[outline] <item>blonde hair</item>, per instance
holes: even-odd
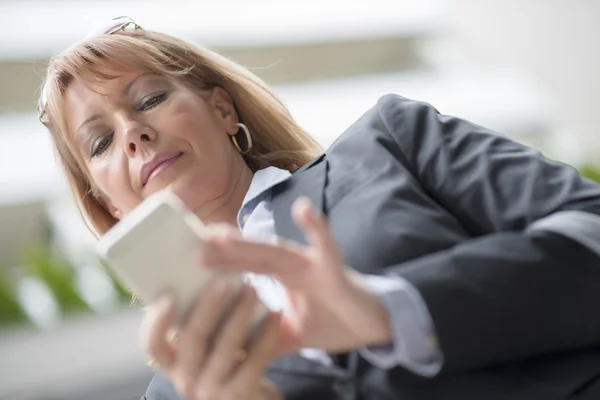
[[[252,151],[244,157],[247,164],[253,171],[270,166],[291,170],[303,165],[322,152],[318,143],[296,123],[282,102],[265,83],[245,68],[211,51],[165,34],[140,30],[86,39],[54,57],[49,64],[40,102],[47,119],[45,123],[49,129],[57,152],[80,211],[88,227],[97,235],[103,234],[114,225],[117,221],[98,200],[94,193],[94,186],[82,157],[68,138],[64,113],[63,98],[68,85],[75,79],[93,82],[116,78],[120,72],[138,69],[165,76],[175,77],[200,93],[220,86],[230,95],[238,113],[239,120],[249,128],[253,139]]]

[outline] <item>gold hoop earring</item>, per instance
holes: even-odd
[[[239,144],[235,136],[239,133],[239,131],[235,135],[231,135],[230,137],[232,142],[240,154],[244,155],[249,153],[252,148],[253,144],[251,135],[250,134],[249,130],[245,124],[241,123],[237,123],[236,126],[237,126],[243,130],[246,137],[247,143],[247,149],[243,150],[242,149]]]

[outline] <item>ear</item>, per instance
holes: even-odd
[[[96,197],[96,199],[100,205],[102,205],[115,219],[120,220],[122,216],[122,212],[117,208],[113,205],[111,201],[105,197],[100,195]]]
[[[239,129],[236,125],[239,121],[238,115],[233,101],[227,91],[221,87],[216,87],[212,89],[209,101],[217,117],[223,124],[227,133],[230,135],[236,135]]]

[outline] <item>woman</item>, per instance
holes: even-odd
[[[118,19],[103,34],[86,39],[52,59],[40,103],[40,118],[50,131],[82,213],[94,231],[101,235],[152,193],[169,186],[205,223],[214,225],[199,255],[199,263],[221,271],[233,270],[257,272],[254,284],[262,300],[284,310],[271,313],[267,324],[250,347],[245,346],[250,311],[258,301],[254,290],[247,288],[214,341],[210,341],[215,324],[230,293],[217,281],[202,295],[174,341],[167,334],[175,305],[166,296],[148,309],[141,331],[142,345],[160,369],[145,395],[146,399],[328,399],[332,398],[473,399],[596,398],[600,392],[600,319],[594,314],[600,299],[600,187],[578,175],[572,168],[546,160],[538,153],[466,121],[438,114],[432,106],[393,95],[383,96],[322,155],[317,145],[293,120],[276,96],[253,74],[217,54],[163,34],[145,31],[128,19]]]

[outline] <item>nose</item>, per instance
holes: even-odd
[[[156,138],[156,133],[149,127],[141,124],[135,121],[129,121],[124,124],[124,150],[128,156],[132,157],[136,155],[139,151],[143,151],[145,147],[148,147]]]

